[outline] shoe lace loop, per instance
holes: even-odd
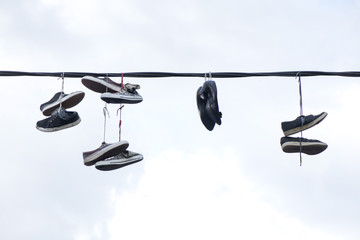
[[[60,74],[62,75],[57,79],[60,80],[60,78],[62,82],[61,85],[61,90],[60,97],[59,99],[60,103],[59,107],[62,108],[62,100],[64,93],[64,79],[65,73],[64,72]]]
[[[125,106],[121,104],[120,105],[120,106],[117,111],[117,116],[119,113],[119,143],[121,140],[121,129],[122,121],[121,116],[122,116],[121,112],[122,114],[122,108]]]
[[[296,79],[298,79],[299,87],[300,106],[301,126],[302,127],[303,127],[305,119],[305,116],[303,114],[303,108],[302,93],[301,78],[301,74],[299,71],[296,75]],[[303,134],[301,129],[300,147],[300,154],[299,152],[300,158],[300,166],[302,166],[302,142]]]
[[[103,142],[105,142],[106,132],[106,121],[107,115],[110,119],[110,115],[109,112],[107,108],[107,103],[105,103],[105,105],[103,109],[104,119],[104,131],[103,138]]]

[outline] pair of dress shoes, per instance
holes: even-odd
[[[211,80],[208,80],[204,82],[203,86],[198,88],[196,96],[197,104],[197,105],[200,117],[203,124],[210,132],[214,129],[215,123],[221,126],[221,122],[222,114],[219,110],[218,102],[217,97],[217,88],[215,82]]]

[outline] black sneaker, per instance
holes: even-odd
[[[205,92],[207,93],[206,108],[207,113],[212,120],[219,125],[221,125],[221,120],[222,114],[219,110],[217,95],[217,88],[215,82],[216,81],[205,81],[204,86]]]
[[[140,161],[143,160],[143,155],[133,152],[127,150],[115,156],[104,160],[96,162],[95,167],[99,170],[106,171],[118,169],[126,166]]]
[[[124,85],[124,89],[122,89],[119,91],[115,93],[106,92],[101,94],[101,99],[106,102],[108,103],[121,104],[133,104],[142,102],[143,100],[142,96],[138,94],[139,93],[135,90],[140,88],[140,86],[135,84],[130,84],[128,83]]]
[[[98,78],[90,76],[84,76],[81,81],[82,81],[83,85],[90,89],[91,90],[100,93],[110,92],[113,93],[121,91],[121,85],[113,81],[109,78]]]
[[[281,144],[282,150],[287,153],[300,153],[300,140],[301,142],[301,152],[309,155],[313,155],[318,154],[324,151],[328,146],[327,144],[317,140],[313,140],[302,138],[282,137],[280,142]]]
[[[52,99],[51,99],[47,102],[40,105],[40,109],[45,116],[50,116],[53,111],[60,107],[60,102],[62,107],[62,108],[67,109],[73,107],[82,101],[84,97],[85,93],[81,91],[77,91],[69,94],[64,94],[64,92],[59,92],[54,95]]]
[[[319,123],[327,116],[327,112],[323,112],[323,113],[313,116],[315,115],[301,116],[297,117],[295,120],[281,123],[281,126],[285,136],[288,136],[310,128]]]
[[[54,111],[51,115],[51,116],[45,119],[38,121],[36,125],[36,128],[41,131],[46,132],[53,132],[68,128],[75,126],[80,123],[81,120],[77,112],[71,112],[67,111],[62,108],[59,108]]]
[[[125,151],[129,145],[130,144],[126,141],[119,141],[121,142],[117,142],[110,144],[103,142],[100,147],[92,151],[84,152],[83,153],[83,157],[84,163],[86,166],[90,166],[101,160],[103,160],[117,155]]]
[[[208,115],[206,111],[206,100],[204,94],[201,93],[202,87],[200,87],[197,91],[196,98],[198,110],[201,120],[204,126],[210,131],[211,131],[214,129],[215,123]]]

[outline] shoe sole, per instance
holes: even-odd
[[[138,157],[130,159],[125,160],[127,161],[122,161],[120,162],[116,160],[112,160],[108,161],[106,160],[97,162],[95,165],[95,168],[102,171],[109,171],[121,168],[138,162],[142,160],[143,160],[143,158],[142,156],[138,156]]]
[[[284,132],[284,135],[287,136],[303,131],[312,127],[320,123],[327,115],[327,113],[325,112],[322,114],[317,118],[313,121],[309,123],[299,127],[292,129],[289,130]]]
[[[110,83],[108,83],[104,80],[89,76],[87,76],[81,79],[84,86],[85,86],[91,90],[99,93],[103,93],[108,92],[115,93],[121,91],[121,89],[120,87]]]
[[[86,166],[90,166],[95,164],[96,162],[115,156],[124,151],[128,148],[129,144],[129,143],[125,141],[120,141],[122,142],[118,142],[115,144],[110,145],[91,155],[84,159],[84,163]]]
[[[318,142],[302,142],[301,145],[301,152],[310,155],[315,155],[320,153],[324,151],[328,146],[326,143]],[[283,144],[282,145],[282,150],[287,153],[300,153],[300,142],[287,142]]]
[[[80,91],[79,91],[69,94],[61,99],[61,106],[65,109],[67,109],[75,106],[82,101],[85,95],[85,93]],[[60,108],[60,99],[50,104],[43,109],[43,111],[42,111],[45,116],[50,116],[54,110],[56,110],[59,106]]]
[[[101,99],[106,102],[108,103],[119,104],[134,104],[139,103],[143,101],[142,97],[135,98],[130,96],[122,96],[124,95],[118,96],[114,96],[114,94],[108,93],[104,93],[101,95]]]
[[[79,119],[78,119],[74,122],[64,125],[58,127],[50,128],[44,128],[36,126],[37,129],[43,132],[54,132],[68,128],[78,125],[81,121],[80,117]]]

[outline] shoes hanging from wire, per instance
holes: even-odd
[[[61,78],[62,82],[61,91],[54,94],[54,96],[48,101],[40,105],[40,111],[46,116],[51,116],[42,120],[41,120],[36,123],[36,128],[41,131],[46,132],[53,132],[61,130],[75,126],[79,124],[81,120],[77,112],[73,111],[66,111],[65,109],[71,108],[77,105],[84,99],[85,93],[81,91],[77,91],[69,94],[64,94],[64,78],[62,74]]]
[[[140,86],[135,84],[123,84],[123,75],[121,78],[121,82],[120,84],[113,81],[107,76],[104,78],[100,78],[89,76],[84,76],[82,79],[82,83],[88,88],[93,91],[101,94],[101,99],[105,101],[105,105],[103,109],[104,117],[104,138],[100,147],[92,151],[83,152],[83,156],[84,164],[87,166],[95,165],[95,168],[102,171],[108,171],[118,169],[143,160],[143,156],[141,154],[127,150],[129,143],[126,141],[121,140],[121,126],[122,122],[121,117],[121,112],[124,105],[121,104],[130,103],[131,104],[140,102],[144,99],[137,93],[136,89],[140,89]],[[107,107],[107,103],[115,103],[120,104],[118,111],[120,113],[119,128],[119,141],[111,144],[105,142],[106,126],[106,120],[108,115],[110,117]]]
[[[287,153],[300,153],[300,167],[302,164],[302,153],[310,155],[315,155],[320,153],[324,151],[328,146],[327,144],[322,142],[318,140],[310,139],[303,138],[303,131],[308,129],[318,124],[325,119],[328,114],[325,111],[317,115],[310,115],[304,116],[303,111],[302,97],[301,78],[299,72],[296,77],[299,83],[300,107],[300,116],[292,121],[286,121],[281,123],[281,127],[285,137],[280,138],[280,143],[283,151]],[[294,138],[288,136],[301,132],[301,137]]]
[[[202,122],[205,127],[211,132],[216,124],[221,125],[222,114],[219,110],[217,95],[217,89],[215,81],[211,81],[211,73],[209,73],[209,79],[205,75],[205,81],[202,86],[198,88],[196,95],[196,99],[198,111]]]
[[[140,85],[136,84],[127,83],[123,85],[123,78],[121,78],[121,83],[117,83],[109,78],[107,77],[103,78],[99,78],[90,76],[84,76],[81,80],[84,86],[97,93],[101,93],[101,99],[107,103],[120,104],[134,104],[139,103],[143,101],[142,97],[136,90],[140,89]]]

